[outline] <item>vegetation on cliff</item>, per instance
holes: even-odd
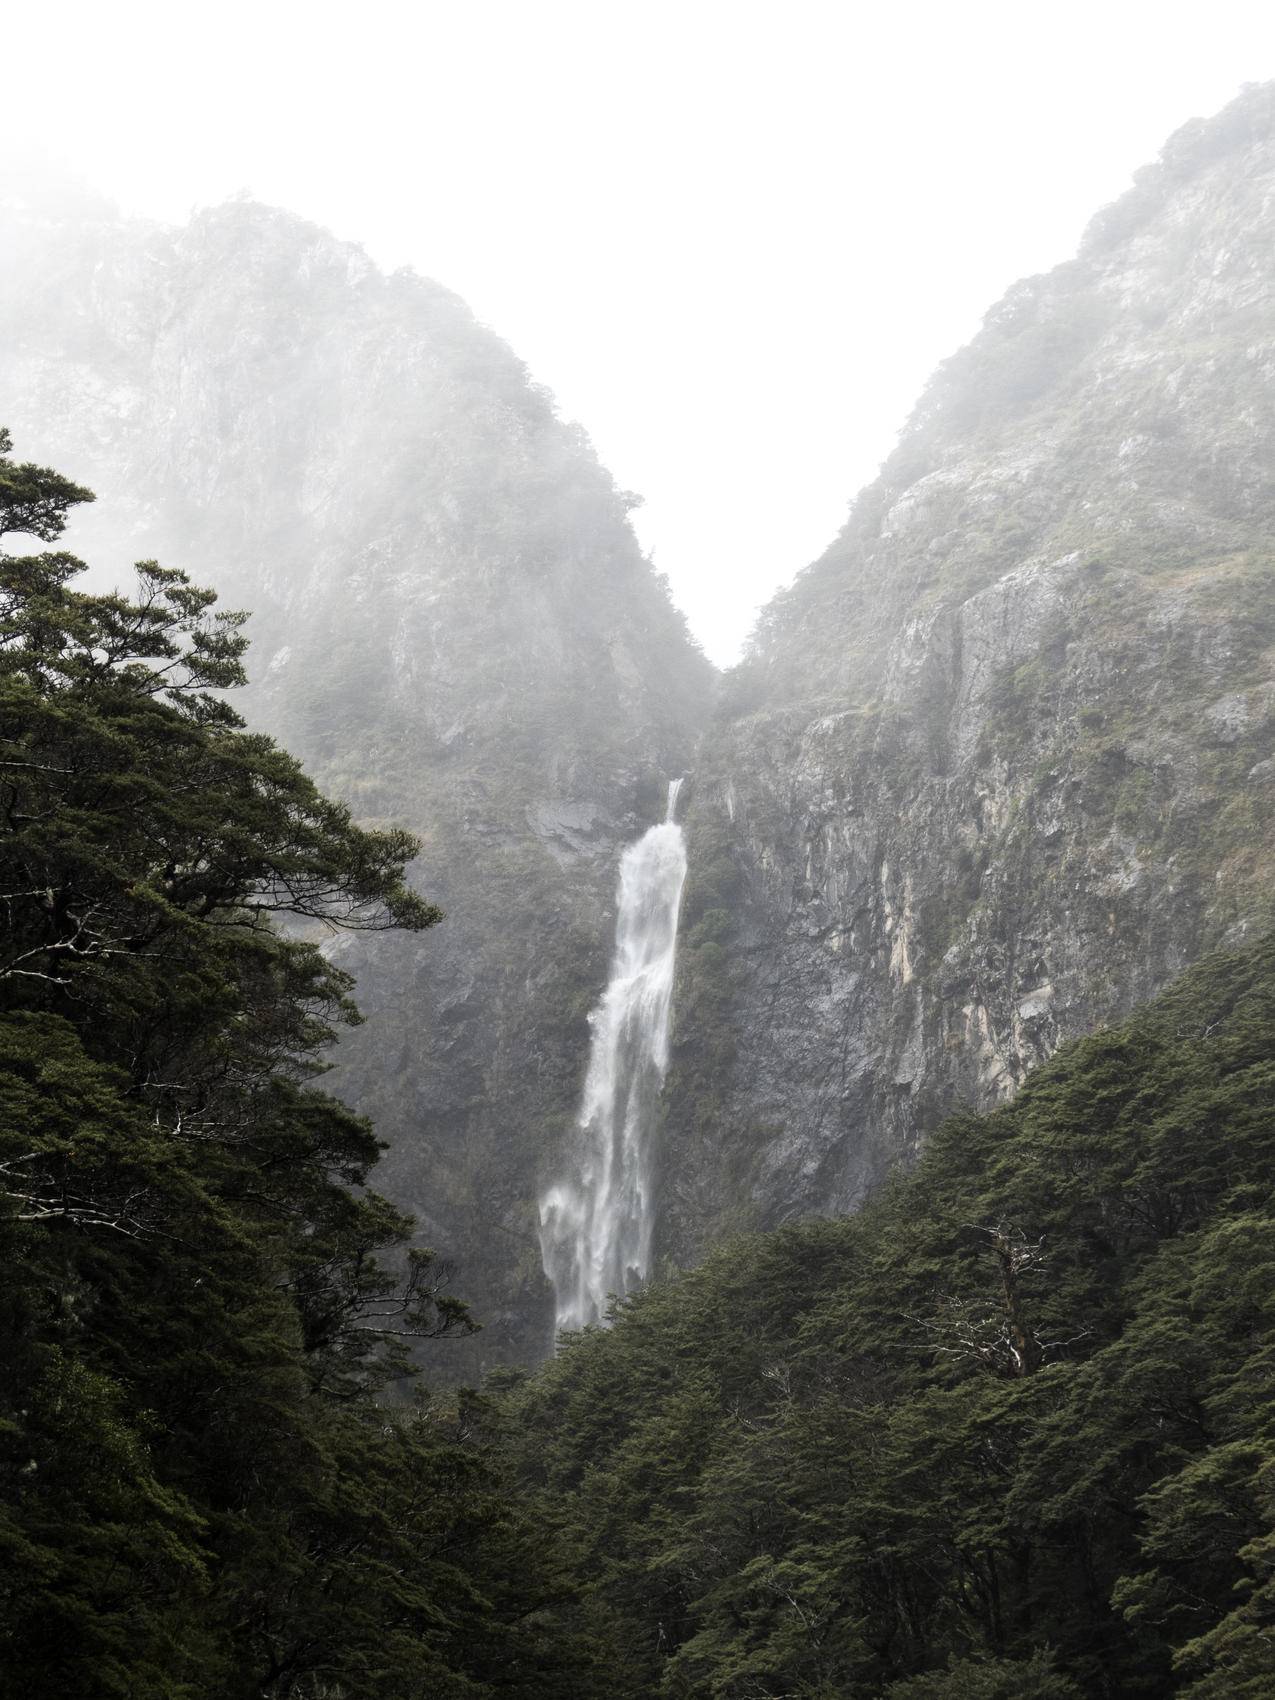
[[[1205,961],[1129,1023],[1074,1043],[1036,1073],[1010,1108],[949,1119],[917,1165],[857,1216],[743,1238],[625,1304],[611,1328],[572,1338],[554,1364],[510,1391],[509,1455],[524,1489],[571,1551],[578,1596],[572,1619],[602,1657],[602,1694],[738,1700],[888,1696],[1260,1696],[1270,1693],[1275,1602],[1275,1444],[1271,1385],[1275,1322],[1275,940]]]

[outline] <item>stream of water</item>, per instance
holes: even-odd
[[[666,818],[624,851],[620,866],[615,950],[610,979],[601,1000],[590,1014],[591,1044],[582,1102],[576,1126],[575,1173],[549,1189],[540,1200],[540,1236],[544,1268],[555,1289],[557,1329],[577,1329],[604,1318],[610,1296],[632,1292],[648,1274],[653,1226],[651,1133],[666,1069],[679,907],[686,870],[686,846],[675,812],[682,779],[669,786]]]

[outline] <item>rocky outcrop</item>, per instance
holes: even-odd
[[[956,1103],[995,1104],[1063,1040],[1126,1013],[1202,952],[1269,919],[1275,836],[1275,90],[1255,87],[1215,120],[1183,129],[1125,198],[1096,219],[1076,260],[1011,289],[972,344],[939,370],[878,482],[860,497],[840,538],[767,612],[697,762],[690,814],[690,862],[663,1156],[663,1250],[685,1259],[723,1228],[853,1207]]]
[[[382,275],[360,251],[288,215],[244,201],[205,211],[179,232],[136,224],[84,199],[54,205],[47,197],[6,208],[0,246],[0,409],[20,451],[91,485],[100,499],[67,541],[111,577],[151,555],[217,587],[225,604],[253,609],[249,721],[275,734],[364,820],[405,824],[425,840],[415,876],[447,920],[420,938],[334,939],[332,948],[355,974],[367,1023],[341,1046],[336,1084],[390,1143],[379,1186],[420,1218],[422,1237],[456,1265],[456,1282],[486,1326],[470,1348],[447,1348],[451,1372],[541,1355],[552,1338],[552,1298],[540,1268],[535,1200],[571,1128],[588,1047],[587,1010],[605,981],[619,848],[662,814],[667,777],[685,770],[707,706],[712,676],[632,536],[623,496],[509,350],[449,291],[411,274]]]

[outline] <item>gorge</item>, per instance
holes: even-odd
[[[744,662],[715,675],[631,530],[633,504],[511,351],[446,290],[244,197],[170,228],[126,218],[86,193],[0,199],[0,1426],[0,1693],[74,1700],[1269,1700],[1275,1665],[1275,84],[1178,133],[1061,267],[1015,286],[939,373],[837,540],[765,609]]]
[[[69,543],[115,577],[140,556],[178,563],[251,612],[249,719],[282,739],[363,822],[405,824],[425,840],[412,878],[448,919],[427,937],[334,942],[369,1020],[341,1043],[336,1084],[389,1143],[380,1182],[450,1265],[485,1327],[441,1356],[439,1373],[463,1377],[548,1354],[557,1320],[584,1321],[652,1261],[692,1262],[725,1233],[855,1208],[959,1106],[1003,1103],[1061,1043],[1132,1011],[1213,945],[1242,942],[1260,924],[1272,878],[1273,572],[1272,91],[1263,85],[1177,135],[1124,199],[1097,217],[1076,260],[1013,288],[974,341],[940,369],[877,483],[859,496],[842,536],[768,608],[744,663],[717,683],[631,534],[624,495],[503,344],[437,283],[378,272],[359,251],[284,213],[242,201],[199,213],[183,231],[127,220],[94,199],[7,205],[0,215],[0,392],[23,449],[94,486],[100,501],[75,519]],[[669,1026],[627,1087],[624,1039],[603,1066],[608,960],[620,859],[663,815],[666,775],[692,774],[684,823],[688,854]],[[625,1092],[650,1097],[668,1042],[668,1079],[640,1160],[624,1173],[597,1157],[581,1192],[581,1092],[594,1137],[623,1142]],[[604,1254],[585,1222],[602,1195],[615,1232]]]

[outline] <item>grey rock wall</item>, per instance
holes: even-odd
[[[691,868],[662,1161],[664,1251],[684,1259],[726,1228],[851,1208],[957,1104],[994,1105],[1063,1040],[1126,1013],[1208,948],[1269,921],[1275,836],[1275,92],[1253,88],[1216,120],[1184,129],[1125,199],[1095,220],[1077,260],[1010,290],[975,341],[938,372],[878,482],[860,497],[840,538],[769,610],[698,759],[690,812]]]

